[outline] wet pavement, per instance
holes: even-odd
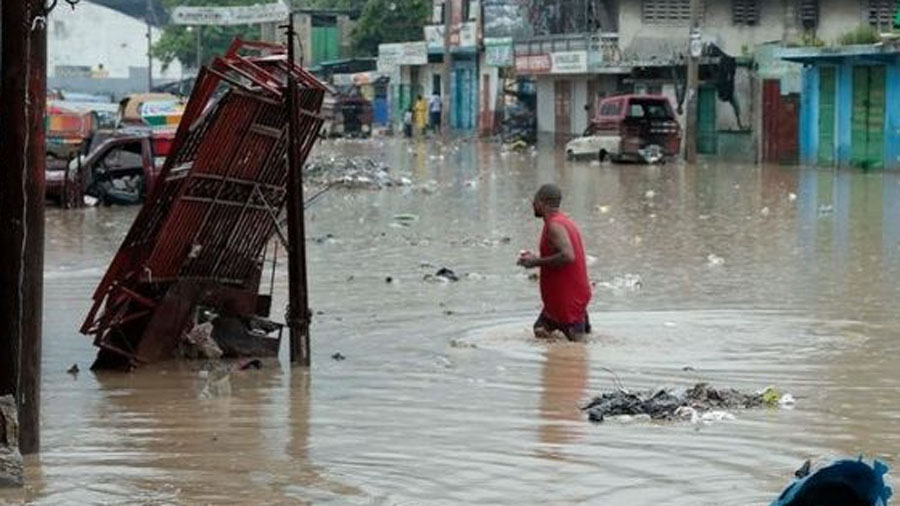
[[[328,142],[319,150],[381,158],[412,186],[379,190],[333,190],[320,199],[309,216],[311,295],[315,315],[311,374],[269,361],[262,370],[206,375],[194,364],[163,364],[128,374],[95,375],[87,370],[95,351],[78,332],[95,285],[135,216],[136,209],[48,210],[42,454],[28,461],[26,490],[0,492],[0,503],[73,504],[586,504],[672,505],[767,504],[785,487],[803,460],[865,454],[896,464],[900,445],[900,380],[893,359],[900,346],[900,174],[729,165],[649,166],[569,163],[546,145],[535,153],[503,153],[494,145],[465,140],[446,149],[420,141]],[[562,184],[565,208],[582,226],[597,288],[590,315],[596,331],[591,343],[547,345],[530,341],[528,329],[539,308],[537,285],[513,265],[519,249],[534,248],[541,224],[530,216],[533,190],[548,180]],[[630,389],[692,385],[699,381],[751,391],[774,385],[798,398],[795,410],[737,411],[737,419],[700,427],[688,423],[590,424],[578,405],[613,386],[612,368]],[[425,282],[423,277],[446,265],[461,277],[458,282]],[[285,307],[285,265],[280,266],[275,284],[276,307]],[[75,377],[65,372],[75,362],[83,371]]]

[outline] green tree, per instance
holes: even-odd
[[[198,30],[201,49],[202,63],[206,63],[215,56],[223,54],[235,37],[251,40],[259,39],[260,28],[254,25],[230,26],[214,26],[192,27],[170,24],[164,28],[161,37],[153,47],[153,56],[158,59],[166,66],[176,59],[188,66],[193,66],[197,63],[198,41]],[[169,12],[177,6],[219,6],[246,5],[254,3],[246,0],[163,0],[163,5]]]
[[[429,0],[368,0],[353,32],[353,40],[355,48],[359,54],[377,55],[378,44],[396,42],[419,41],[423,39],[423,28],[430,16],[433,3]]]

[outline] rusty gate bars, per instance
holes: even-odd
[[[236,40],[226,54],[202,69],[182,119],[169,156],[153,189],[94,295],[94,302],[81,331],[95,336],[95,343],[101,350],[96,367],[133,366],[165,358],[177,340],[188,307],[207,296],[237,299],[243,308],[253,307],[260,281],[261,253],[277,227],[277,217],[288,201],[288,138],[287,84],[290,79],[304,87],[294,92],[296,164],[301,165],[310,151],[323,121],[318,114],[326,86],[289,61],[282,46]],[[240,52],[247,49],[263,53],[258,56],[245,56]],[[177,314],[166,318],[164,313],[175,310]]]
[[[15,394],[19,418],[19,444],[23,454],[37,453],[40,443],[39,428],[44,237],[45,143],[44,118],[46,99],[46,14],[43,0],[2,1],[2,36],[2,57],[0,115],[3,122],[0,140],[0,160],[4,161],[0,174],[0,395]]]

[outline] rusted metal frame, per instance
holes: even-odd
[[[238,50],[242,48],[249,48],[259,50],[270,50],[277,54],[283,55],[286,53],[284,46],[270,42],[249,40],[245,40],[240,38],[236,38],[229,47],[226,53],[226,57],[230,57],[238,55]]]
[[[124,286],[119,289],[132,299],[147,307],[152,308],[157,306],[157,302],[132,290]]]
[[[237,227],[244,217],[248,208],[258,209],[258,206],[250,204],[256,194],[265,207],[264,210],[271,214],[268,203],[261,189],[259,183],[253,183],[250,192],[244,205],[236,221],[236,225],[234,229],[225,244],[230,244],[235,236],[239,231]],[[258,167],[257,176],[263,172],[263,168],[277,162],[272,158],[276,157],[279,151],[277,148],[278,142],[277,140],[268,145],[268,154],[267,159]],[[213,271],[218,272],[221,263],[225,255],[226,251],[222,249]],[[257,118],[266,110],[263,106],[259,108]],[[258,237],[251,237],[251,241],[256,241]],[[261,230],[258,234],[262,234]]]
[[[259,86],[261,90],[269,92],[276,96],[281,96],[283,92],[280,88],[273,86],[269,83],[265,83],[259,80],[249,71],[236,65],[230,61],[225,60],[221,62],[227,69],[246,78],[258,86]]]
[[[227,207],[231,208],[242,207],[248,207],[249,209],[260,210],[267,210],[266,206],[247,204],[243,201],[225,200],[220,199],[218,200],[208,197],[202,197],[186,196],[181,199],[187,202],[193,202]]]
[[[283,86],[283,80],[278,77],[261,66],[256,64],[253,60],[247,58],[240,55],[236,55],[228,60],[236,64],[239,63],[242,65],[248,67],[246,71],[255,75],[255,81],[259,83],[263,80],[265,80],[279,86]]]
[[[235,79],[229,76],[214,69],[210,68],[208,71],[222,80],[237,88],[241,89],[249,93],[253,93],[254,90],[246,86]]]
[[[254,193],[258,193],[259,191],[258,187],[254,186],[243,205],[235,222],[235,226],[230,233],[225,243],[227,244],[231,244],[239,230],[238,226],[243,218],[254,197]],[[217,259],[211,272],[218,272],[221,263],[227,252],[224,248],[219,251]],[[258,208],[261,206],[254,206],[253,207]]]
[[[197,229],[191,242],[196,243],[201,234],[204,230],[208,221],[214,210],[224,189],[228,186],[228,181],[224,178],[219,184],[214,198],[207,207],[205,215],[200,225]],[[234,159],[239,150],[245,146],[248,138],[246,135],[241,138],[241,142],[235,144],[230,153],[225,158],[228,164],[227,172],[234,171]],[[255,123],[262,109],[262,107],[258,105],[251,123]],[[186,200],[201,201],[202,197],[190,197],[183,194],[179,197]]]
[[[250,186],[256,186],[278,192],[285,191],[282,186],[266,183],[258,183],[251,180],[221,176],[213,174],[203,173],[205,174],[197,174],[192,177],[196,179],[202,179],[214,181],[223,181],[234,184]]]

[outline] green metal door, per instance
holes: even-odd
[[[853,100],[851,142],[851,165],[863,168],[882,168],[884,164],[883,156],[884,144],[885,74],[885,66],[858,66],[853,68]]]
[[[819,70],[819,110],[818,131],[819,135],[818,144],[818,161],[820,165],[833,165],[835,160],[835,123],[836,101],[836,67],[822,66]]]
[[[704,86],[699,89],[697,109],[697,152],[700,154],[716,154],[718,146],[717,140],[716,119],[716,90],[714,87]]]
[[[311,39],[312,46],[311,50],[312,56],[312,65],[316,65],[322,62],[337,60],[340,56],[339,51],[339,32],[337,26],[313,26]]]

